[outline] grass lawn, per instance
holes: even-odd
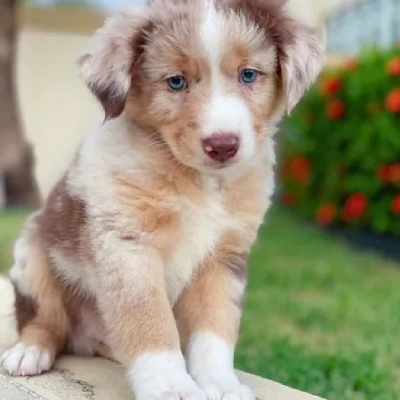
[[[252,255],[249,280],[249,287],[236,363],[237,367],[324,397],[330,400],[398,400],[400,396],[400,267],[376,256],[351,250],[341,242],[303,225],[291,215],[281,210],[274,209],[269,215]],[[22,213],[0,214],[0,270],[9,266],[11,261],[7,255],[21,222]]]
[[[12,256],[13,243],[15,239],[19,233],[22,225],[28,213],[23,211],[17,210],[11,210],[13,211],[1,212],[0,210],[0,273],[4,272],[12,266],[13,259]]]

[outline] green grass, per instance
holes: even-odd
[[[340,241],[302,224],[295,217],[280,210],[273,210],[267,220],[252,254],[248,290],[240,342],[237,353],[237,367],[333,400],[394,400],[400,397],[400,266],[368,253],[353,250]]]
[[[269,215],[252,254],[247,298],[236,362],[236,367],[333,400],[399,400],[400,394],[400,266],[368,253],[351,250],[342,242],[304,225],[293,216],[281,210],[273,210]],[[0,214],[0,270],[11,265],[10,254],[13,240],[18,232],[24,215],[19,212]]]
[[[28,213],[20,210],[11,210],[13,211],[1,212],[0,210],[0,273],[5,272],[11,267],[12,263],[12,255],[13,243],[15,239],[19,233],[22,225]]]

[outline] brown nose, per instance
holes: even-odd
[[[236,155],[239,149],[240,143],[239,138],[237,135],[230,133],[217,133],[219,134],[214,134],[210,137],[203,140],[203,149],[206,154],[212,159],[223,163],[232,158]]]

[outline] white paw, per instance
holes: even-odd
[[[128,376],[131,382],[137,400],[205,400],[207,399],[191,377],[186,371],[185,364],[182,354],[178,353],[156,353],[141,356],[138,360],[134,362],[128,372]]]
[[[198,389],[192,391],[188,391],[184,389],[182,390],[172,388],[168,391],[161,391],[157,392],[157,390],[152,391],[147,393],[138,393],[136,396],[137,400],[206,400],[206,398],[202,392]]]
[[[19,343],[4,353],[0,360],[0,365],[9,375],[20,376],[27,376],[38,375],[51,369],[51,361],[49,353],[34,346],[27,347],[23,343]]]
[[[200,384],[200,388],[202,389],[206,396],[207,400],[255,400],[255,397],[251,389],[246,386],[239,383],[234,384],[230,384],[214,382],[208,382],[210,383]]]
[[[213,333],[207,332],[201,332],[194,335],[190,340],[186,354],[189,372],[201,390],[205,393],[207,400],[255,400],[255,396],[247,386],[242,385],[236,375],[233,367],[234,363],[234,346]]]
[[[158,380],[155,378],[151,385],[149,385],[145,388],[139,389],[136,394],[137,400],[207,400],[203,393],[188,374],[183,376],[175,377],[175,380],[172,376],[170,380],[166,381],[162,379]]]

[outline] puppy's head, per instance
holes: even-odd
[[[81,59],[82,76],[103,105],[107,118],[116,118],[125,110],[128,116],[168,146],[173,155],[182,163],[201,171],[216,171],[243,164],[255,159],[266,137],[271,134],[283,113],[292,109],[316,78],[322,66],[322,45],[311,31],[288,16],[285,9],[286,0],[152,0],[145,8],[121,14],[108,20],[103,28],[94,37],[89,50]]]

